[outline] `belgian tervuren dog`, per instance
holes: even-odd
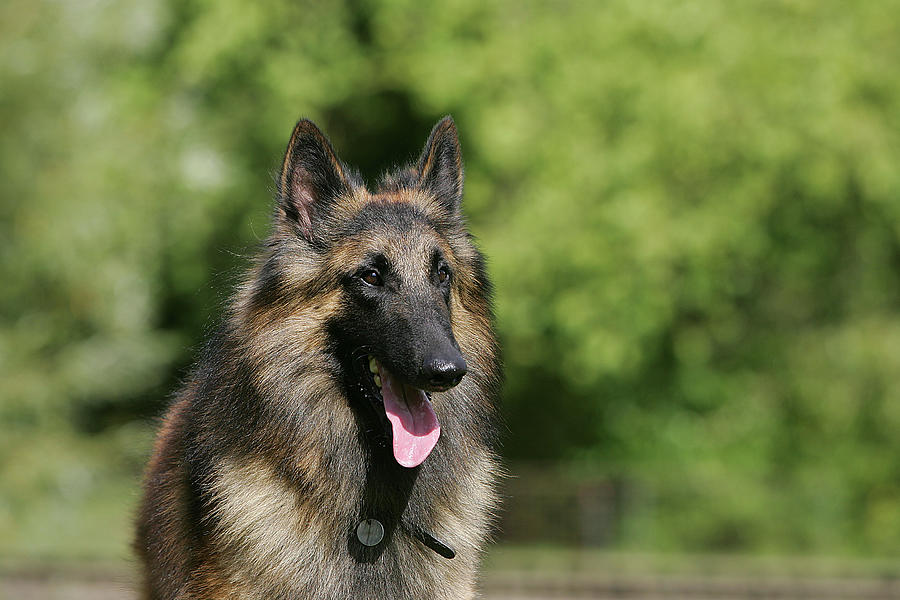
[[[144,595],[150,599],[456,599],[476,596],[476,573],[497,499],[495,488],[498,397],[501,373],[484,261],[472,241],[461,212],[463,170],[456,126],[449,116],[435,126],[417,163],[385,176],[371,191],[336,155],[329,141],[310,120],[299,121],[291,136],[280,173],[271,235],[164,419],[146,474],[144,497],[138,520],[136,548],[144,567]]]

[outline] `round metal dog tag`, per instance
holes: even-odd
[[[357,537],[361,543],[367,546],[374,546],[380,543],[384,536],[384,529],[382,524],[376,519],[367,519],[360,522],[356,530]]]

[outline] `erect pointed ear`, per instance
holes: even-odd
[[[435,125],[427,141],[417,167],[420,188],[431,190],[450,212],[459,211],[463,190],[463,171],[460,146],[457,131],[453,118],[447,116]]]
[[[341,195],[349,193],[350,187],[345,176],[344,168],[325,135],[309,119],[303,119],[296,124],[286,151],[279,178],[278,201],[287,218],[297,223],[307,238],[311,240],[315,237],[315,227]]]

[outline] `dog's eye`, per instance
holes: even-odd
[[[368,284],[372,286],[381,286],[383,283],[380,273],[374,269],[366,269],[361,274],[361,278]]]
[[[440,283],[444,283],[449,280],[450,276],[449,269],[445,266],[442,265],[438,270],[437,273],[438,280]]]

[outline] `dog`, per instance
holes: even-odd
[[[293,130],[280,171],[271,233],[163,420],[146,472],[135,545],[144,573],[143,595],[147,600],[256,599],[455,599],[476,597],[479,559],[489,538],[497,505],[499,396],[502,374],[485,262],[468,231],[462,211],[463,169],[457,128],[449,115],[435,125],[417,162],[385,175],[370,191],[357,172],[340,161],[327,137],[309,120],[300,120]]]

